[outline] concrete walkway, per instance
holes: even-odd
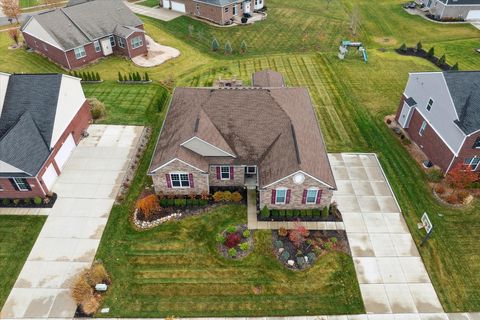
[[[73,278],[83,269],[90,266],[93,260],[117,193],[120,187],[125,171],[134,155],[143,127],[92,125],[88,130],[90,136],[80,142],[65,167],[62,174],[52,188],[58,195],[57,201],[52,209],[0,314],[2,318],[44,318],[73,317],[76,307],[69,295],[69,287]]]
[[[418,319],[415,315],[421,313],[442,313],[443,310],[412,237],[405,222],[397,203],[378,161],[374,154],[331,154],[329,157],[332,165],[338,188],[334,196],[342,213],[351,249],[357,275],[367,314],[413,314],[408,319]]]
[[[151,7],[144,6],[133,3],[127,2],[129,1],[124,1],[125,5],[131,9],[134,13],[146,16],[164,21],[169,21],[183,15],[182,13],[158,7],[151,8]]]

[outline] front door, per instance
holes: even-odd
[[[399,116],[399,123],[402,128],[408,128],[409,124],[413,111],[413,107],[408,106],[408,104],[404,102],[401,112]]]
[[[104,56],[105,56],[109,55],[113,53],[112,44],[111,46],[110,38],[105,38],[101,40],[101,43],[102,49]]]
[[[251,9],[250,8],[251,2],[245,2],[244,5],[244,13],[250,13]]]

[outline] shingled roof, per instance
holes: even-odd
[[[62,74],[40,74],[36,75],[26,74],[14,74],[9,76],[9,80],[5,95],[3,106],[0,106],[0,153],[0,160],[14,167],[23,171],[28,175],[35,176],[38,172],[50,153],[49,144],[52,137],[59,92],[62,79]]]
[[[123,37],[127,36],[135,31],[144,31],[136,28],[144,23],[121,1],[115,0],[94,0],[96,1],[74,2],[64,8],[60,8],[33,16],[22,27],[23,32],[31,19],[35,19],[49,35],[53,37],[63,50],[67,51],[84,45],[98,39],[114,34]]]
[[[264,70],[256,72],[252,75],[252,80],[253,86],[258,87],[284,87],[285,85],[284,79],[282,74],[274,71],[272,70]]]
[[[445,71],[443,74],[456,109],[459,119],[455,121],[465,134],[470,134],[480,129],[480,71]]]
[[[308,92],[305,88],[281,88],[176,88],[152,161],[150,169],[151,173],[175,158],[179,159],[207,173],[210,165],[226,164],[233,165],[257,165],[259,169],[259,181],[261,188],[301,170],[333,188],[336,186],[314,110]],[[180,145],[194,136],[200,137],[209,143],[233,154],[235,157],[204,157]]]

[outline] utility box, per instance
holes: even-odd
[[[107,291],[108,287],[106,284],[100,283],[101,284],[96,284],[95,286],[95,290],[98,292],[103,292]]]

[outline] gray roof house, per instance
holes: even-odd
[[[398,110],[396,118],[401,127],[407,131],[411,138],[415,142],[422,148],[429,160],[440,167],[445,173],[460,163],[471,166],[476,171],[480,160],[480,71],[446,71],[437,72],[411,73]]]
[[[439,20],[448,20],[452,19],[469,20],[480,20],[480,0],[420,0],[434,17]]]
[[[29,47],[45,55],[56,62],[69,69],[76,68],[104,56],[116,53],[132,57],[146,52],[146,47],[143,27],[143,23],[122,1],[114,0],[106,0],[86,1],[72,0],[68,6],[29,17],[22,25],[21,30]]]

